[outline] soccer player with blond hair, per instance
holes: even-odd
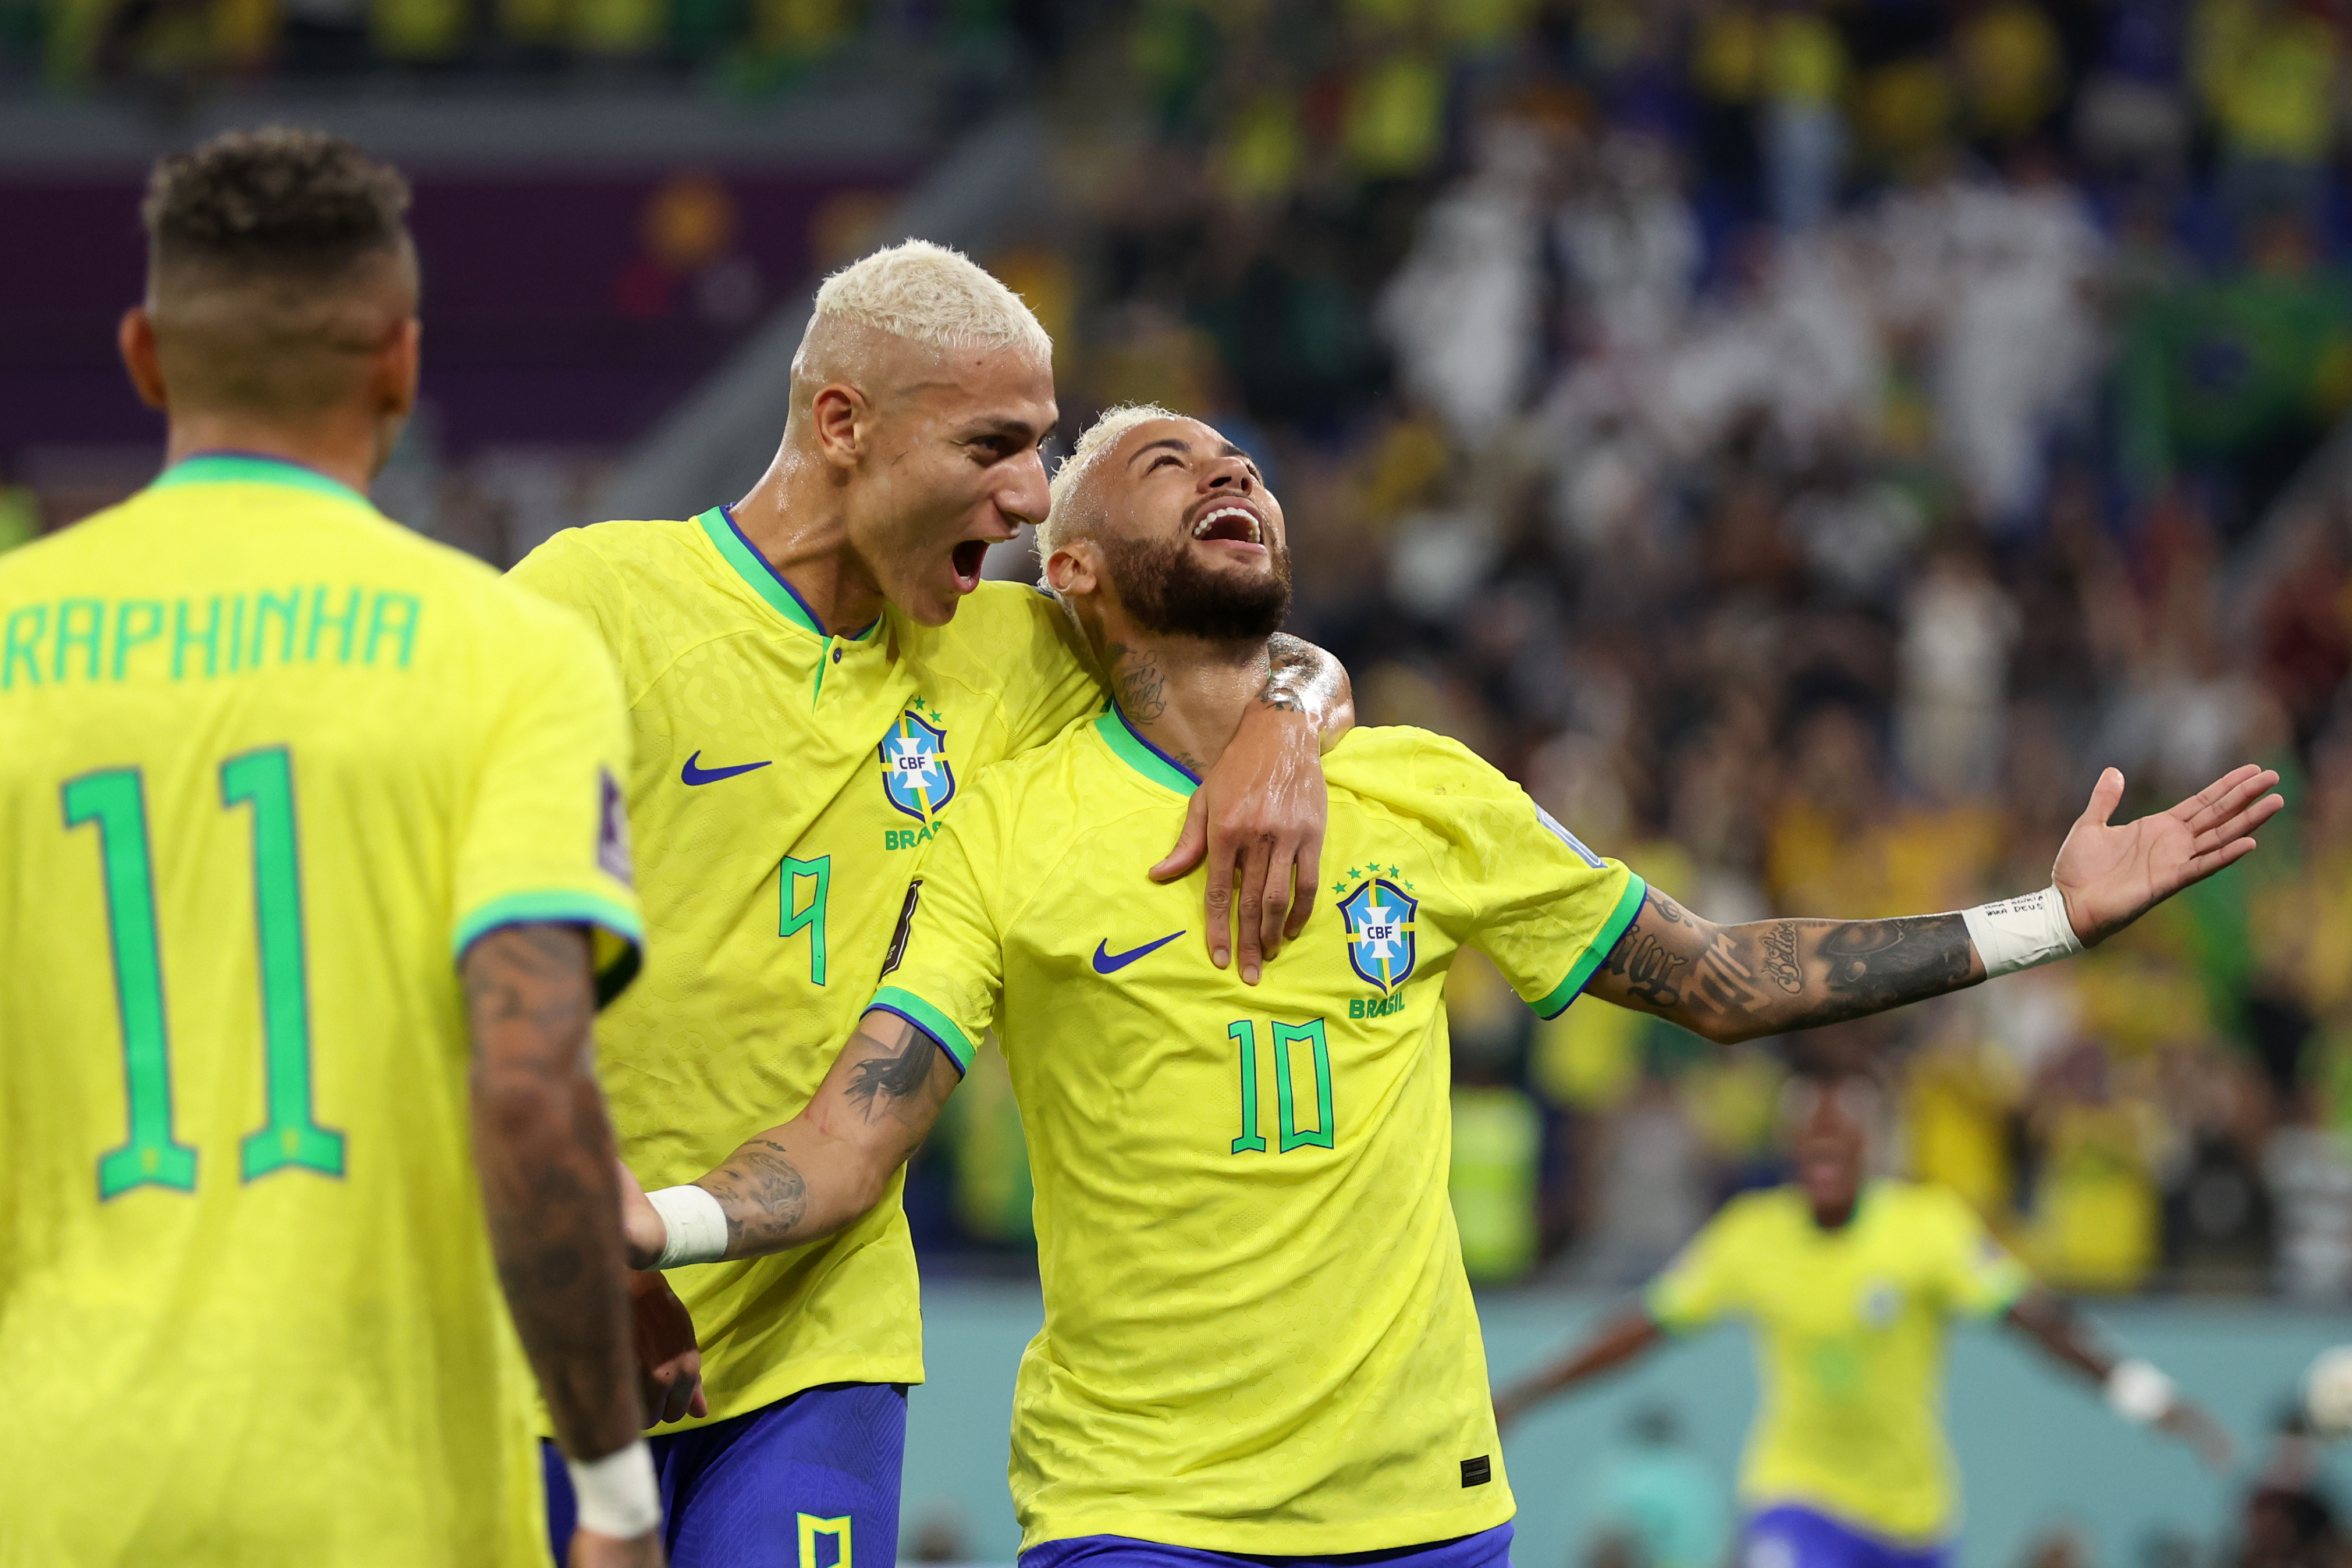
[[[632,1366],[613,1139],[590,1060],[593,1013],[636,968],[640,925],[617,788],[629,747],[613,664],[579,620],[381,516],[364,496],[415,400],[419,278],[401,177],[330,136],[270,130],[227,135],[156,166],[147,195],[148,289],[120,329],[131,382],[167,421],[166,466],[138,496],[0,559],[0,1564],[525,1568],[546,1562],[526,1350],[583,1502],[569,1559],[578,1568],[659,1564],[658,1500]],[[653,1394],[683,1411],[690,1378]]]
[[[870,255],[824,283],[797,354],[784,432],[772,467],[745,497],[685,520],[610,522],[559,534],[514,569],[517,580],[587,614],[620,664],[636,748],[627,789],[649,938],[646,972],[600,1026],[600,1066],[627,1161],[649,1183],[687,1183],[723,1159],[746,1126],[783,1120],[809,1103],[872,992],[914,867],[988,765],[1040,746],[1106,706],[1097,664],[1057,598],[1027,586],[982,580],[984,554],[1048,511],[1042,446],[1055,421],[1050,341],[1018,296],[960,254],[914,240]],[[710,1418],[696,1429],[656,1439],[676,1562],[713,1567],[789,1557],[875,1568],[895,1564],[906,1385],[923,1377],[916,1267],[895,1171],[881,1198],[844,1231],[774,1255],[715,1263],[674,1276],[701,1333]],[[1232,743],[1135,893],[1190,873],[1188,931],[1248,983],[1313,908],[1325,802],[1320,732],[1348,724],[1344,679],[1318,651],[1279,638]],[[866,1072],[892,1085],[927,1082],[939,1050],[918,1036]],[[562,1469],[550,1466],[551,1511],[559,1536],[569,1515]],[[1120,664],[1123,700],[1148,701],[1145,673]]]
[[[2276,776],[2243,768],[2171,813],[2111,828],[2112,774],[2059,854],[2056,888],[2026,900],[1909,920],[1707,923],[1586,845],[1459,743],[1410,727],[1353,728],[1328,752],[1329,898],[1251,988],[1174,941],[1196,913],[1188,889],[1146,883],[1148,862],[1246,720],[1290,598],[1284,515],[1246,455],[1201,422],[1145,408],[1108,417],[1056,476],[1045,567],[1123,694],[1112,709],[973,780],[907,893],[887,968],[823,1087],[800,1116],[753,1137],[700,1181],[630,1204],[632,1258],[669,1267],[755,1256],[858,1227],[933,1122],[985,1029],[1002,1038],[1030,1145],[1045,1318],[1016,1382],[1011,1478],[1027,1568],[1238,1568],[1370,1552],[1419,1568],[1485,1568],[1507,1562],[1512,1512],[1474,1306],[1446,1196],[1450,1115],[1444,978],[1462,948],[1480,949],[1542,1016],[1554,1017],[1586,990],[1730,1040],[1877,1012],[2067,953],[2249,851]]]

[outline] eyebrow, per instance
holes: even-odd
[[[1190,443],[1183,438],[1171,436],[1159,439],[1146,444],[1129,456],[1130,465],[1146,454],[1158,449],[1171,449],[1189,455],[1191,452]],[[1255,464],[1255,460],[1244,449],[1227,440],[1216,454],[1220,456],[1236,456]]]
[[[1006,416],[987,416],[974,421],[960,429],[955,439],[967,440],[988,435],[1007,435],[1043,442],[1050,437],[1055,426],[1049,423],[1042,432],[1025,420]]]

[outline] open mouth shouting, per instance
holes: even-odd
[[[1264,554],[1266,549],[1267,528],[1264,516],[1253,503],[1238,498],[1213,498],[1203,504],[1189,526],[1192,538],[1244,554]]]
[[[981,579],[984,560],[992,541],[982,538],[971,538],[961,541],[953,549],[950,558],[959,593],[968,594],[974,591]]]

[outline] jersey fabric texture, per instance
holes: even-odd
[[[1145,874],[1178,831],[1194,779],[1130,729],[1116,708],[972,784],[909,892],[902,954],[873,1003],[919,1026],[961,1062],[992,1024],[1000,1033],[1029,1142],[1045,1319],[1017,1376],[1011,1479],[1025,1545],[1098,1534],[1253,1555],[1374,1551],[1490,1530],[1512,1516],[1476,1320],[1447,1196],[1449,1054],[1442,991],[1455,951],[1475,946],[1547,1015],[1570,1002],[1638,909],[1643,884],[1550,823],[1520,789],[1457,744],[1414,729],[1354,729],[1324,758],[1330,808],[1322,864],[1330,874],[1306,934],[1273,959],[1256,988],[1212,965],[1196,939],[1202,874],[1155,886]]]
[[[210,455],[180,462],[136,498],[0,559],[0,1399],[34,1413],[71,1389],[69,1416],[13,1422],[0,1443],[0,1564],[543,1564],[530,1383],[494,1272],[470,1146],[467,1033],[454,960],[483,931],[516,921],[573,921],[596,926],[608,983],[625,978],[640,935],[617,788],[627,744],[615,674],[586,626],[469,559],[398,528],[342,486],[289,463]]]
[[[1291,1556],[1217,1552],[1108,1536],[1096,1536],[1046,1542],[1020,1554],[1020,1568],[1507,1568],[1514,1527],[1507,1522],[1484,1531],[1452,1541],[1368,1552]]]
[[[2028,1290],[2032,1279],[1956,1194],[1934,1186],[1880,1180],[1866,1186],[1853,1218],[1837,1231],[1820,1228],[1801,1191],[1787,1186],[1740,1196],[1727,1204],[1649,1289],[1648,1310],[1660,1325],[1679,1332],[1732,1316],[1749,1320],[1755,1327],[1760,1400],[1742,1465],[1740,1497],[1751,1508],[1799,1504],[1909,1547],[1933,1544],[1958,1528],[1957,1475],[1941,1430],[1941,1379],[1946,1325],[1951,1317],[1997,1318]]]
[[[558,534],[514,569],[518,580],[587,614],[620,664],[636,752],[627,792],[649,935],[646,971],[599,1025],[599,1063],[626,1161],[648,1187],[692,1181],[720,1163],[751,1130],[785,1121],[807,1103],[855,1026],[881,967],[914,862],[981,767],[1043,741],[1101,706],[1101,694],[1058,601],[1026,586],[984,581],[944,628],[919,627],[893,610],[853,636],[829,636],[719,508],[688,521],[612,522]],[[826,1383],[921,1381],[919,1305],[914,1257],[896,1178],[866,1217],[832,1239],[772,1257],[676,1270],[668,1277],[695,1316],[713,1422]]]
[[[1824,1515],[1796,1506],[1779,1506],[1752,1516],[1745,1527],[1738,1559],[1739,1568],[1948,1568],[1956,1554],[1950,1543],[1907,1547],[1883,1541]]]
[[[751,1413],[680,1433],[649,1435],[664,1509],[666,1557],[671,1568],[896,1568],[907,1407],[904,1386],[853,1384],[810,1389]],[[559,1563],[565,1561],[576,1520],[576,1502],[561,1454],[550,1442],[541,1446],[551,1539]]]

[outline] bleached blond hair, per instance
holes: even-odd
[[[1088,502],[1077,494],[1080,482],[1097,459],[1137,426],[1152,421],[1185,417],[1158,404],[1118,404],[1105,412],[1078,438],[1068,456],[1058,466],[1049,484],[1049,508],[1047,517],[1038,525],[1036,545],[1041,564],[1095,516]]]
[[[959,251],[919,239],[908,239],[867,256],[828,277],[817,292],[803,351],[828,320],[854,323],[917,342],[946,349],[1020,349],[1050,361],[1052,340],[1024,301],[1003,282]]]

